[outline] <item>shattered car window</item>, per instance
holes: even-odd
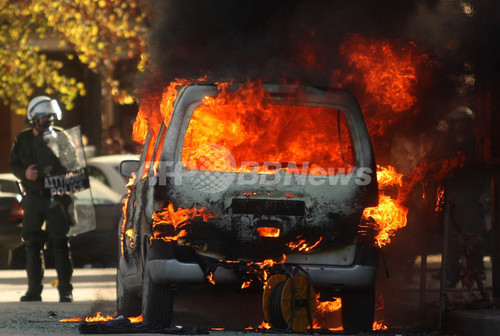
[[[202,104],[195,109],[185,136],[182,160],[186,168],[202,170],[233,171],[241,172],[255,170],[263,173],[270,170],[285,169],[289,170],[297,168],[300,173],[329,175],[346,172],[355,166],[355,155],[348,125],[344,113],[336,109],[321,107],[282,105],[235,105],[231,104],[214,106]]]

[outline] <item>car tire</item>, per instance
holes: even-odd
[[[0,251],[0,269],[4,269],[9,267],[11,265],[12,259],[12,250],[10,249],[1,248]]]
[[[375,290],[373,286],[367,289],[360,289],[347,292],[342,295],[342,307],[341,311],[343,328],[345,333],[353,333],[368,332],[372,331],[374,318],[375,302]]]
[[[118,267],[117,274],[116,288],[117,294],[117,310],[118,314],[127,317],[135,317],[140,315],[142,307],[141,302],[141,298],[128,290],[125,286],[124,281],[124,273],[120,266]]]
[[[173,313],[173,289],[171,285],[165,284],[156,284],[151,278],[147,264],[144,272],[143,285],[142,310],[143,322],[153,322],[166,327],[170,325]]]

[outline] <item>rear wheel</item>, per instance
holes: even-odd
[[[346,292],[342,297],[342,321],[344,332],[351,333],[368,332],[372,330],[374,318],[375,294],[374,286],[367,289],[359,289],[355,291]]]
[[[117,275],[117,283],[116,287],[117,293],[117,313],[126,317],[135,317],[141,315],[141,298],[137,295],[131,292],[125,287],[124,280],[124,273],[120,266],[118,266]]]
[[[171,285],[165,284],[156,284],[151,278],[147,264],[144,272],[143,287],[142,307],[143,321],[146,322],[154,322],[163,326],[168,327],[171,322],[173,311],[173,289]]]

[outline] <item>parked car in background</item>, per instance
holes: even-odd
[[[7,192],[16,194],[20,194],[20,190],[18,182],[18,179],[11,173],[0,173],[0,191],[3,192]]]
[[[21,235],[23,212],[22,208],[20,204],[21,199],[18,194],[9,192],[4,192],[0,190],[0,268],[8,268],[11,264],[13,250],[20,246],[22,244]]]
[[[17,180],[14,175],[8,173],[0,174],[0,268],[5,268],[10,266],[12,258],[12,251],[22,244],[21,235],[23,212],[20,203],[22,198],[19,194],[19,189],[17,184]]]
[[[94,177],[90,177],[90,185],[96,220],[96,226],[94,230],[71,237],[71,253],[75,267],[80,267],[87,265],[112,267],[116,265],[118,245],[116,234],[118,224],[122,211],[122,195],[112,189]],[[14,267],[24,267],[25,257],[24,247],[22,243],[21,234],[22,210],[20,203],[22,196],[17,185],[17,179],[12,173],[2,173],[0,177],[0,190],[8,190],[5,202],[1,197],[0,212],[2,223],[0,230],[0,268],[2,260],[11,260],[12,252],[15,249],[13,258],[15,263]],[[76,207],[79,203],[88,201],[89,193],[78,193],[75,202]],[[17,222],[7,225],[3,225],[3,218],[13,218]],[[47,265],[51,267],[51,252],[49,248],[46,252]],[[11,206],[12,215],[9,215],[9,206]],[[7,250],[11,252],[5,252],[4,246],[9,247]],[[14,217],[17,210],[20,217]],[[4,262],[5,267],[11,265]]]
[[[140,156],[133,154],[115,154],[113,155],[106,155],[93,157],[87,160],[87,168],[89,175],[97,179],[115,191],[122,196],[127,193],[126,185],[128,180],[120,174],[119,169],[120,163],[125,160],[138,160]]]

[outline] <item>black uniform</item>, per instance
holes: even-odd
[[[71,223],[67,210],[69,196],[56,196],[52,198],[43,195],[43,181],[46,176],[62,174],[67,170],[45,142],[42,135],[35,136],[31,128],[21,132],[17,137],[12,148],[10,160],[10,169],[15,176],[21,179],[25,194],[22,201],[22,205],[24,212],[22,235],[25,242],[27,256],[26,267],[28,278],[28,290],[25,296],[20,299],[24,301],[31,301],[38,300],[42,291],[43,270],[42,251],[44,244],[48,239],[48,245],[53,248],[55,265],[58,277],[58,288],[61,301],[71,301],[72,286],[70,282],[73,270],[69,254],[68,238],[67,237]],[[35,164],[38,171],[38,178],[35,182],[28,180],[25,175],[28,167]],[[45,231],[42,227],[45,222]],[[60,128],[55,131],[61,132]]]

